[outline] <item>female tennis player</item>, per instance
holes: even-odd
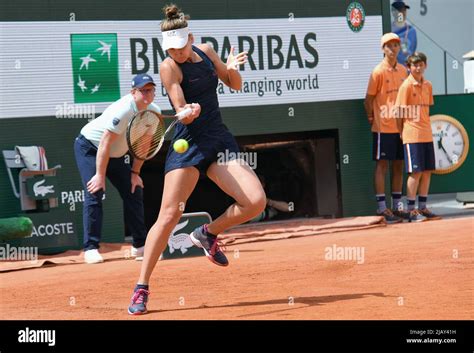
[[[149,292],[149,279],[161,253],[165,250],[170,234],[182,215],[185,203],[196,186],[200,173],[205,174],[236,201],[219,217],[211,223],[197,228],[191,233],[191,239],[195,245],[203,249],[209,260],[218,266],[228,266],[228,260],[218,246],[217,235],[230,227],[246,222],[262,212],[266,204],[266,196],[258,178],[251,168],[241,158],[217,163],[219,155],[238,155],[239,150],[235,139],[222,122],[216,90],[219,79],[225,84],[235,90],[241,90],[242,80],[237,68],[247,61],[247,53],[243,52],[233,56],[233,46],[226,63],[222,62],[216,52],[206,44],[194,46],[194,37],[189,31],[188,24],[189,16],[184,16],[175,4],[164,7],[165,19],[160,23],[163,39],[162,46],[170,56],[160,64],[160,76],[169,96],[172,105],[177,113],[188,107],[192,108],[192,113],[176,125],[174,136],[170,146],[178,139],[186,139],[189,143],[189,148],[185,153],[179,154],[170,147],[166,158],[164,190],[161,207],[157,221],[148,232],[140,276],[128,309],[129,314],[138,315],[146,313],[146,308]]]

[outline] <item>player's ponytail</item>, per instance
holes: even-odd
[[[185,15],[175,4],[168,4],[162,9],[165,15],[165,19],[161,23],[160,27],[162,32],[166,31],[182,28],[189,26],[187,21],[190,19],[190,15]]]

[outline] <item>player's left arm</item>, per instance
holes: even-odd
[[[381,80],[382,78],[380,72],[374,70],[371,74],[369,79],[366,96],[364,101],[364,105],[366,112],[368,121],[371,126],[374,120],[374,113],[373,109],[374,101],[378,92],[380,91],[381,87]]]
[[[144,188],[144,184],[139,174],[142,166],[144,162],[143,160],[134,159],[131,172],[131,191],[132,195],[134,193],[137,186]]]
[[[247,52],[241,52],[234,56],[234,47],[232,46],[226,63],[223,62],[215,51],[209,44],[204,44],[199,46],[199,47],[211,60],[214,65],[217,74],[220,80],[226,85],[231,88],[235,90],[240,90],[242,85],[242,79],[238,69],[239,66],[245,64],[247,61]]]
[[[280,201],[267,198],[267,205],[270,207],[272,207],[279,211],[286,212],[290,212],[290,204],[284,201]]]
[[[434,98],[432,90],[432,86],[430,82],[429,88],[430,94],[430,99],[429,104],[430,106],[434,105]]]
[[[373,124],[374,116],[373,107],[373,103],[376,97],[375,95],[371,95],[367,94],[364,101],[364,105],[366,112],[368,121],[371,126]]]
[[[140,173],[141,168],[144,162],[144,160],[140,160],[135,158],[133,161],[132,168],[132,173],[139,175]],[[148,147],[151,143],[151,135],[148,139],[150,140],[148,142],[147,140],[144,144],[148,143]],[[148,149],[144,149],[144,151],[148,151]],[[146,139],[144,136],[143,139]]]

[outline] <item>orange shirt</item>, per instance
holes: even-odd
[[[422,83],[417,82],[411,74],[400,87],[396,103],[400,108],[399,112],[401,118],[403,118],[403,130],[402,139],[404,144],[409,143],[433,142],[432,132],[429,114],[429,106],[434,104],[432,92],[432,86],[431,82],[424,79]]]
[[[367,94],[375,97],[373,105],[374,120],[372,126],[372,132],[393,133],[397,133],[401,132],[401,122],[394,116],[396,98],[399,88],[408,75],[405,67],[398,63],[393,67],[384,60],[376,66],[371,75],[368,83]]]

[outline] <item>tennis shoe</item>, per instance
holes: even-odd
[[[389,209],[388,208],[383,211],[384,212],[378,213],[377,211],[377,215],[379,216],[383,216],[387,224],[393,224],[403,222],[403,219],[393,214],[393,212]]]
[[[139,261],[143,260],[144,252],[144,246],[137,248],[136,248],[132,246],[130,255],[131,255],[132,258],[135,258],[135,260]]]
[[[217,237],[215,236],[208,235],[206,231],[204,230],[204,226],[200,226],[193,231],[190,235],[190,238],[194,245],[198,247],[203,249],[205,254],[210,261],[215,264],[219,266],[228,266],[228,261],[225,255],[219,247]]]
[[[442,218],[441,216],[435,214],[428,209],[426,208],[419,210],[420,214],[422,214],[428,220],[438,220]]]
[[[102,256],[100,254],[97,249],[89,249],[84,252],[84,259],[86,263],[91,264],[102,263],[104,260]]]
[[[147,310],[146,305],[147,305],[148,297],[150,293],[148,290],[141,288],[135,290],[133,296],[132,296],[130,305],[128,308],[128,313],[131,315],[139,315],[146,314]]]
[[[413,209],[415,210],[410,211],[409,218],[409,222],[419,222],[426,221],[427,219],[423,214],[422,215],[418,209]]]
[[[409,215],[411,214],[407,211],[403,210],[394,210],[392,211],[394,215],[402,219],[403,220],[409,220]]]

